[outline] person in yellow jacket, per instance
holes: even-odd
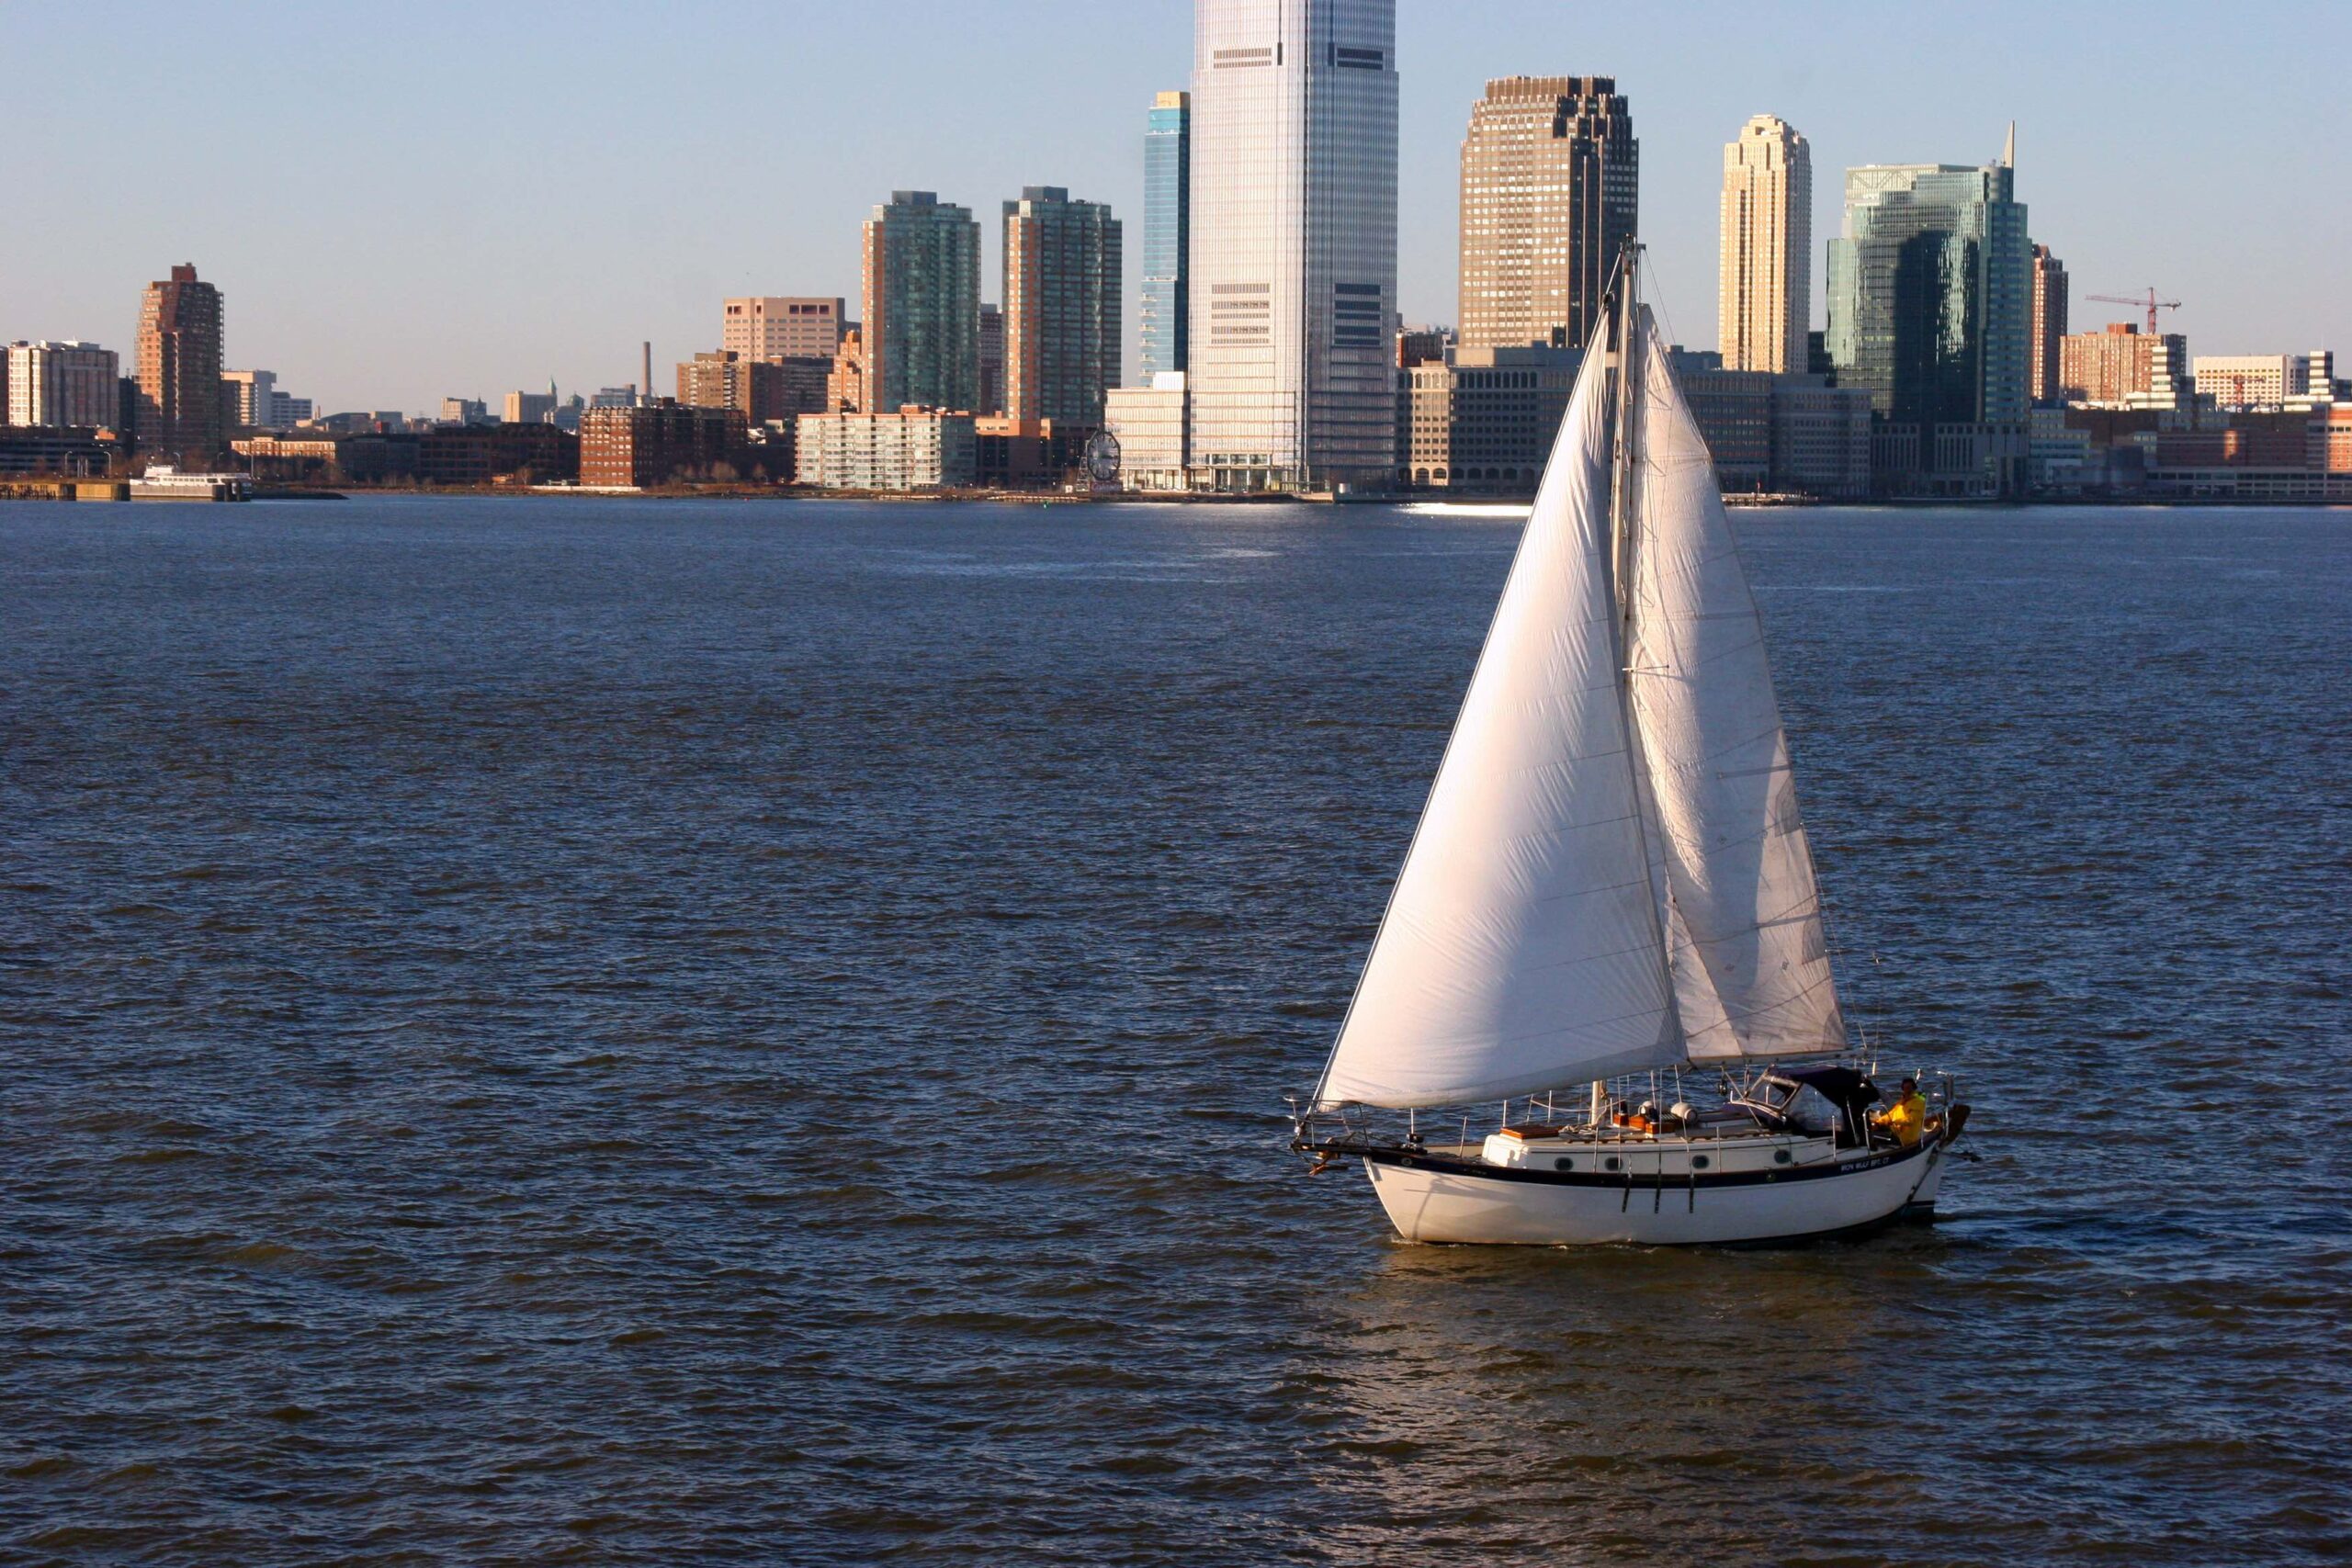
[[[1891,1105],[1871,1115],[1871,1124],[1894,1134],[1903,1147],[1915,1146],[1923,1135],[1928,1111],[1927,1100],[1918,1090],[1916,1078],[1906,1077],[1902,1080],[1898,1096]]]

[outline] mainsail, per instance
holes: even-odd
[[[1607,382],[1600,353],[1588,355],[1449,744],[1317,1100],[1405,1107],[1510,1097],[1680,1057],[1627,739],[1608,557]]]
[[[1689,1059],[1835,1053],[1845,1045],[1808,852],[1756,611],[1730,536],[1711,459],[1643,309],[1625,312],[1639,377],[1626,416],[1640,478],[1625,509],[1630,548],[1617,557],[1611,529],[1606,356],[1589,353],[1450,742],[1316,1101],[1409,1107],[1505,1098]],[[1627,570],[1622,599],[1612,560]]]
[[[1738,558],[1710,456],[1644,310],[1638,326],[1645,372],[1639,378],[1641,475],[1629,581],[1631,641],[1627,660],[1634,721],[1654,815],[1652,850],[1662,863],[1677,1005],[1690,1059],[1815,1055],[1845,1050],[1845,1035],[1828,958],[1813,863],[1798,811],[1790,754],[1768,667],[1762,626]]]

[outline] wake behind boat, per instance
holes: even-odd
[[[1711,458],[1635,288],[1634,246],[1619,270],[1608,352],[1587,355],[1453,735],[1336,1044],[1292,1139],[1321,1169],[1350,1157],[1362,1162],[1397,1231],[1408,1241],[1544,1244],[1770,1242],[1861,1230],[1932,1211],[1951,1144],[1967,1119],[1948,1078],[1923,1078],[1887,1105],[1848,1040],[1758,614],[1736,554]],[[1499,1128],[1430,1144],[1417,1124],[1423,1110],[1500,1102]],[[1581,1117],[1552,1114],[1561,1092],[1586,1101]],[[1379,1111],[1407,1112],[1401,1131],[1378,1131]],[[1711,1092],[1683,1087],[1691,1072],[1715,1079]]]

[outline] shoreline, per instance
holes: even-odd
[[[253,500],[355,500],[376,496],[684,502],[730,501],[843,502],[978,503],[1030,505],[1401,506],[1458,507],[1497,513],[1532,508],[1533,497],[1413,491],[1335,497],[1313,493],[1224,494],[1189,491],[1125,491],[1088,493],[1009,490],[852,491],[763,486],[675,486],[630,491],[557,487],[468,486],[367,487],[254,491]],[[2046,508],[2090,508],[2146,510],[2287,508],[2352,511],[2352,502],[2312,499],[2052,495],[2007,499],[1885,497],[1838,499],[1729,492],[1721,497],[1726,508],[1742,511],[1815,510],[1831,511],[1964,510],[1996,513]]]
[[[1532,505],[1532,497],[1423,491],[1337,497],[1324,493],[1226,494],[1192,491],[1071,492],[1010,490],[851,491],[741,485],[684,485],[636,490],[557,486],[265,486],[256,487],[246,499],[257,502],[335,502],[373,498],[481,498],[602,501],[965,503],[1017,506],[1379,506],[1444,509],[1497,516],[1523,512]],[[2040,509],[2094,509],[2142,511],[2282,509],[2352,512],[2352,502],[2320,499],[2060,495],[2004,499],[1960,498],[1877,498],[1835,499],[1734,491],[1722,496],[1726,508],[1740,511],[1967,511],[1996,513]],[[183,498],[61,495],[52,481],[28,479],[0,482],[0,501],[53,501],[142,505]],[[236,503],[191,496],[184,499],[213,505]]]

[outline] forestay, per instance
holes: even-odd
[[[1407,1107],[1508,1097],[1680,1059],[1683,1051],[1671,1004],[1628,746],[1610,582],[1603,355],[1589,354],[1425,811],[1317,1095],[1318,1102]]]
[[[1663,867],[1677,1007],[1691,1059],[1836,1053],[1847,1046],[1823,930],[1814,864],[1799,817],[1790,755],[1770,679],[1759,618],[1736,549],[1709,453],[1644,312],[1639,522],[1634,537],[1628,666],[1634,721],[1657,818],[1654,850]]]

